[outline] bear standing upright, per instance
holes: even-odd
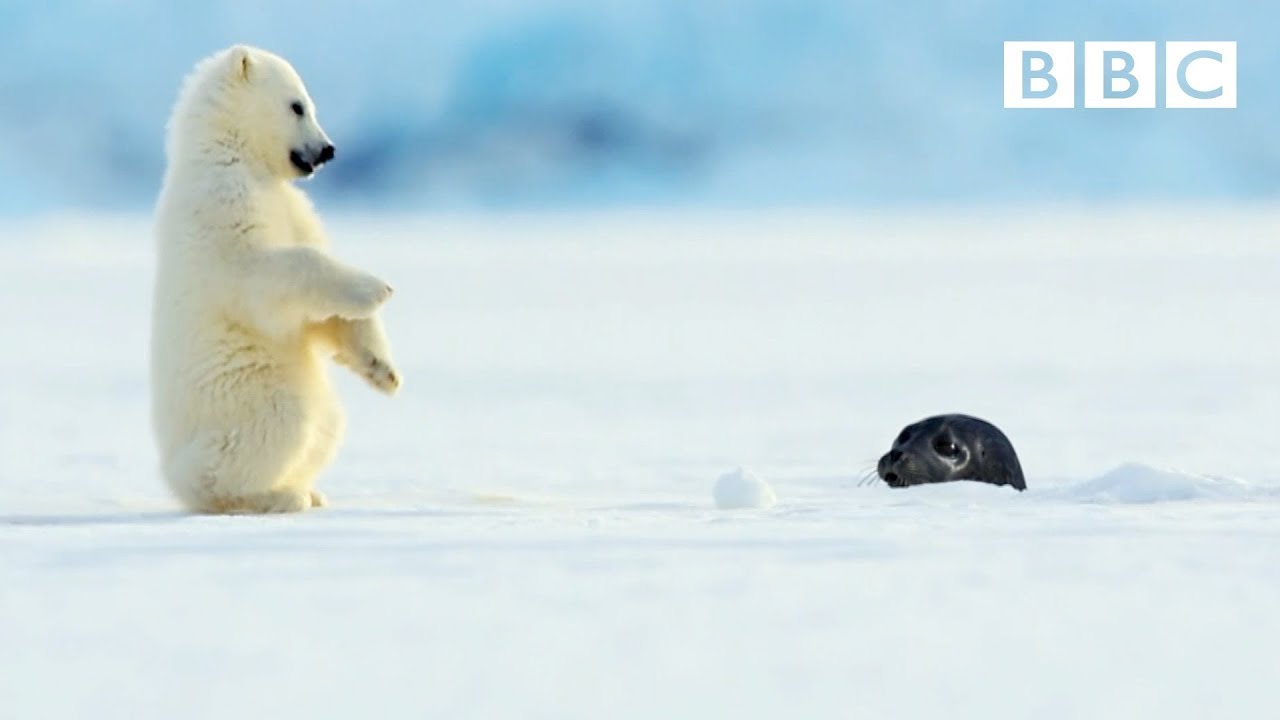
[[[307,197],[292,184],[334,157],[334,148],[316,120],[315,108],[298,74],[283,58],[259,49],[235,45],[202,61],[185,81],[168,125],[166,171],[154,218],[157,254],[151,351],[152,417],[165,479],[180,501],[193,512],[260,513],[300,511],[325,504],[313,487],[317,474],[333,460],[346,423],[328,378],[326,360],[333,358],[388,395],[400,387],[378,312],[393,290],[379,278],[338,262],[327,253],[324,231]]]

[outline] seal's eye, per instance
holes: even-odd
[[[947,458],[954,458],[960,455],[959,447],[949,438],[945,436],[940,436],[934,439],[933,446],[936,453],[941,456]]]
[[[290,105],[291,109],[296,116],[300,118],[304,116],[304,108],[301,102],[295,101]]]

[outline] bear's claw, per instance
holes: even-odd
[[[401,383],[399,375],[389,363],[375,356],[370,356],[362,374],[369,383],[382,392],[393,395],[398,389]]]

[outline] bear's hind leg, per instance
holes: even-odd
[[[340,407],[336,402],[332,402],[325,411],[320,421],[308,435],[308,441],[296,464],[290,472],[287,486],[302,489],[310,493],[310,508],[326,507],[328,503],[324,494],[314,489],[314,484],[318,476],[333,460],[341,443],[345,430],[345,418]]]
[[[277,416],[260,424],[257,432],[246,429],[220,433],[209,432],[184,446],[170,456],[164,464],[164,474],[171,488],[184,505],[194,512],[211,513],[271,513],[303,511],[311,507],[310,482],[298,483],[296,470],[303,464],[311,439],[306,427],[305,416],[300,414]]]

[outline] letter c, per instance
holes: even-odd
[[[1187,78],[1187,71],[1191,63],[1199,59],[1210,59],[1220,63],[1223,61],[1223,56],[1218,52],[1207,50],[1199,50],[1189,54],[1182,59],[1177,68],[1177,81],[1183,93],[1190,97],[1201,100],[1207,100],[1219,97],[1223,94],[1222,85],[1213,90],[1205,91],[1196,89],[1191,86]]]

